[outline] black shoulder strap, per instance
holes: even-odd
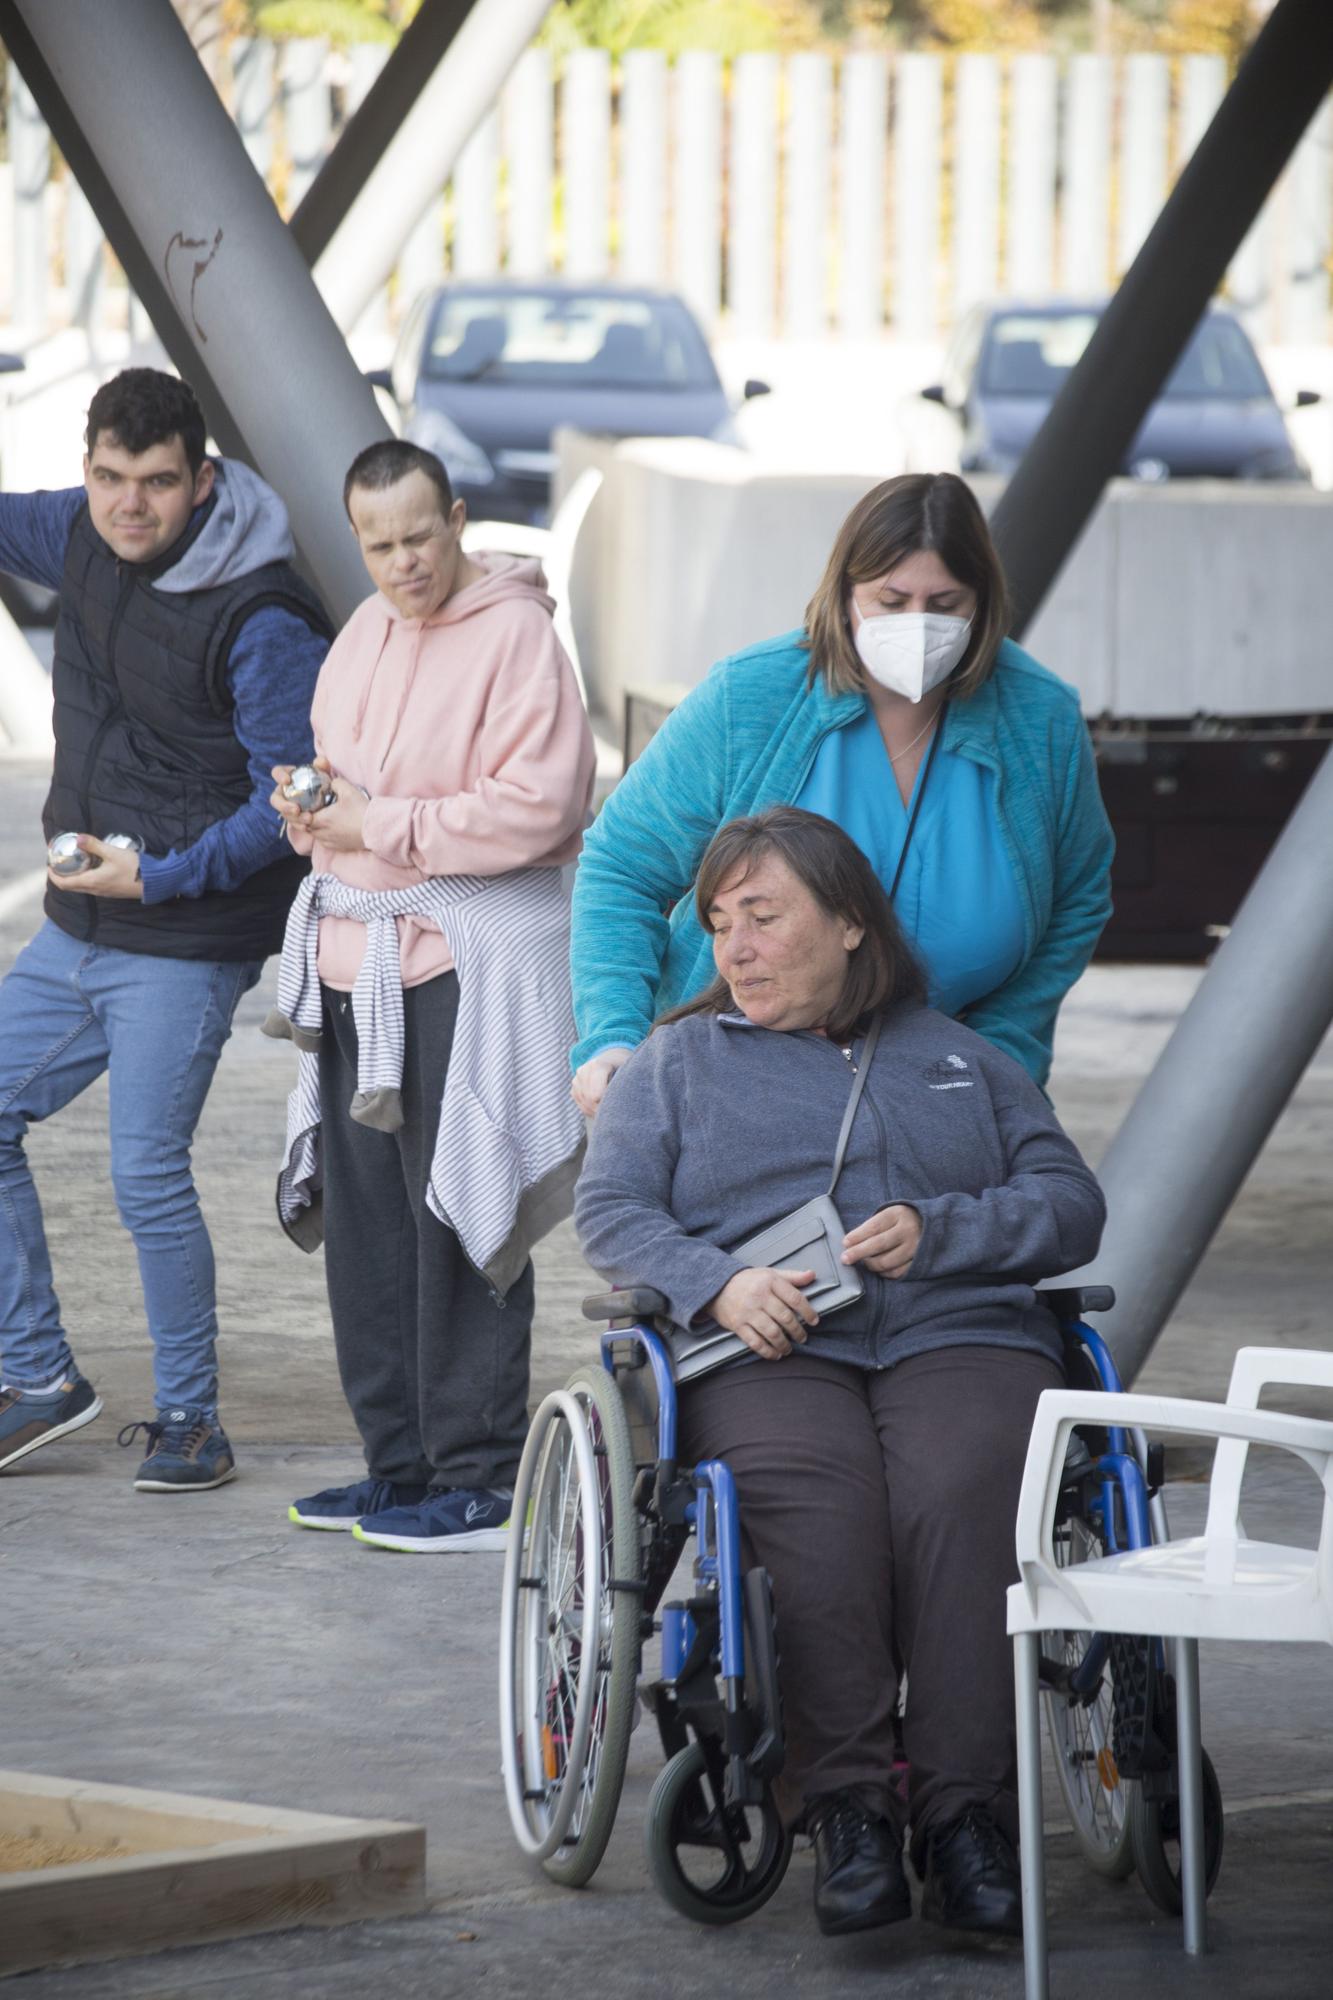
[[[841,1173],[846,1150],[855,1116],[878,1042],[882,1016],[876,1014],[864,1042],[851,1093],[844,1115],[836,1147],[832,1176],[827,1192],[832,1197]]]
[[[917,819],[925,793],[936,752],[943,729],[948,704],[944,701],[938,711],[934,733],[931,740],[905,834],[903,844],[888,894],[891,902],[895,900]]]

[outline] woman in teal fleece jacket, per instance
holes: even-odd
[[[868,853],[887,889],[899,875],[896,909],[930,971],[932,1002],[1017,1059],[1040,1085],[1049,1073],[1055,1019],[1064,995],[1083,970],[1110,911],[1111,837],[1077,693],[1003,635],[1009,610],[999,561],[972,492],[954,475],[909,475],[882,483],[861,501],[843,526],[803,627],[724,659],[679,705],[612,794],[587,835],[574,889],[575,1098],[593,1113],[610,1077],[663,1011],[694,995],[712,978],[712,953],[688,895],[706,846],[723,823],[777,804],[801,804],[838,822]],[[917,681],[885,685],[865,662],[901,633],[917,656]],[[932,690],[929,660],[966,629],[961,658]]]

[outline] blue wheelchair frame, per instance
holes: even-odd
[[[1153,1540],[1148,1480],[1130,1436],[1121,1425],[1107,1428],[1108,1449],[1080,1471],[1080,1477],[1098,1490],[1099,1496],[1088,1508],[1090,1522],[1099,1531],[1106,1553],[1148,1547]],[[1082,1318],[1060,1322],[1067,1349],[1076,1343],[1087,1353],[1103,1391],[1118,1394],[1124,1387],[1108,1343]],[[1109,1641],[1099,1634],[1090,1642],[1077,1669],[1068,1678],[1068,1692],[1080,1698],[1092,1696],[1101,1681],[1110,1649]]]
[[[654,1517],[666,1528],[695,1534],[694,1575],[701,1593],[715,1597],[718,1623],[717,1655],[725,1716],[722,1740],[727,1758],[727,1799],[730,1804],[755,1803],[781,1762],[781,1740],[772,1715],[757,1745],[746,1725],[746,1665],[745,1604],[738,1504],[733,1476],[724,1461],[707,1459],[683,1474],[677,1466],[678,1413],[675,1382],[668,1345],[659,1333],[638,1323],[602,1334],[602,1365],[615,1379],[618,1348],[636,1350],[652,1374],[657,1400],[657,1457],[653,1496]],[[700,1631],[695,1611],[686,1603],[661,1607],[661,1678],[654,1688],[660,1726],[665,1720],[663,1701],[666,1691],[678,1687],[699,1661]],[[657,1607],[648,1593],[643,1608],[650,1617]],[[663,1727],[664,1741],[672,1732]]]

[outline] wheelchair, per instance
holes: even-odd
[[[600,1865],[614,1825],[638,1703],[655,1719],[666,1761],[649,1797],[644,1839],[649,1870],[663,1898],[683,1915],[711,1926],[736,1922],[759,1910],[779,1888],[793,1849],[772,1797],[784,1752],[775,1607],[766,1571],[743,1571],[735,1483],[721,1460],[682,1469],[677,1462],[677,1403],[661,1293],[634,1287],[585,1299],[584,1316],[603,1325],[601,1364],[580,1369],[536,1411],[517,1474],[501,1607],[500,1724],[506,1802],[517,1844],[557,1883],[583,1887]],[[1082,1856],[1098,1874],[1121,1879],[1137,1868],[1149,1897],[1165,1911],[1180,1910],[1174,1687],[1160,1640],[1054,1632],[1043,1636],[1040,1682],[1059,1788]],[[1069,1563],[1166,1538],[1161,1449],[1118,1429],[1082,1429],[1073,1437],[1057,1515],[1057,1551]],[[1109,1287],[1041,1291],[1060,1324],[1070,1385],[1121,1388],[1110,1349],[1083,1317],[1115,1303]],[[1204,1754],[1204,1802],[1209,1891],[1221,1862],[1222,1814],[1216,1775]],[[695,1543],[690,1596],[663,1602],[690,1537]],[[661,1635],[657,1678],[642,1680],[644,1644]]]

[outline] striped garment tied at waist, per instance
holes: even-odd
[[[264,1024],[265,1033],[293,1038],[301,1051],[297,1083],[288,1100],[286,1160],[277,1184],[280,1219],[297,1242],[310,1249],[322,1236],[318,1052],[323,1008],[317,965],[319,917],[356,919],[366,926],[366,950],[351,998],[358,1043],[358,1077],[349,1115],[387,1133],[400,1128],[405,1025],[396,917],[413,914],[437,921],[451,948],[459,982],[459,1003],[426,1199],[430,1210],[455,1231],[474,1266],[503,1294],[522,1270],[533,1242],[569,1213],[584,1142],[584,1121],[569,1097],[568,1051],[576,1037],[569,974],[569,907],[561,869],[534,867],[494,877],[437,877],[401,890],[369,891],[350,887],[329,872],[307,876],[289,914],[278,980],[277,1008]]]

